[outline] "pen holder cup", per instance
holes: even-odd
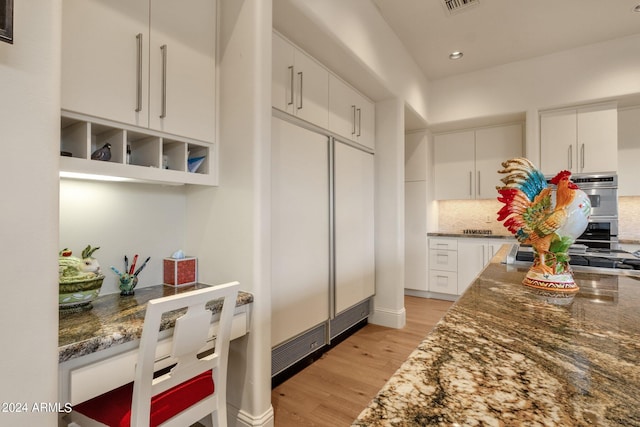
[[[120,295],[123,296],[129,296],[134,294],[134,289],[138,282],[138,278],[132,274],[124,273],[119,275],[119,279],[118,282],[120,290],[121,290]]]

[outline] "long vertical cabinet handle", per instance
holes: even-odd
[[[473,195],[472,190],[473,192],[472,183],[472,171],[470,171],[469,174],[469,194],[471,198]]]
[[[581,161],[580,172],[582,172],[584,170],[585,164],[585,143],[581,144]]]
[[[352,112],[352,130],[351,134],[354,135],[356,134],[356,106],[354,105],[351,106]]]
[[[361,135],[361,109],[359,108],[357,109],[358,125],[358,129],[357,134],[356,136],[360,137]]]
[[[135,112],[140,112],[142,109],[142,58],[143,40],[143,36],[141,32],[136,35],[137,47],[137,53],[136,86],[136,105]]]
[[[294,103],[294,69],[293,65],[288,67],[289,73],[289,78],[290,90],[289,101],[287,105],[293,105]]]
[[[572,168],[572,145],[569,145],[568,150],[568,169],[571,170]]]
[[[480,196],[481,194],[480,174],[480,171],[477,171],[477,196]]]
[[[298,72],[299,80],[300,84],[299,89],[299,101],[298,110],[302,109],[303,107],[303,72]]]
[[[166,105],[167,107],[167,44],[160,46],[162,58],[162,88],[161,107],[161,111],[160,118],[165,118],[167,114]]]

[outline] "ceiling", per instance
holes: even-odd
[[[640,13],[633,13],[634,6],[640,4],[639,0],[478,0],[477,5],[464,8],[452,14],[447,11],[442,0],[371,0],[414,58],[429,80],[434,80],[460,74],[608,40],[640,33]],[[448,58],[449,53],[456,50],[465,53],[461,59],[453,61]]]

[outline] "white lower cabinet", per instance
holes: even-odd
[[[438,294],[445,294],[450,297],[462,295],[493,257],[503,244],[512,242],[511,240],[497,239],[462,238],[448,238],[438,237],[429,239],[429,277],[428,292]],[[436,297],[439,295],[431,295]]]
[[[458,239],[458,286],[457,293],[462,294],[476,278],[493,257],[502,244],[479,240],[475,238],[467,239]]]
[[[453,238],[449,239],[442,238],[432,239],[429,239],[429,263],[428,288],[429,292],[445,294],[456,295],[458,282],[457,271],[458,267],[457,246],[457,239]]]

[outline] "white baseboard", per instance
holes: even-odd
[[[404,327],[406,323],[406,312],[404,307],[400,310],[393,310],[377,307],[375,307],[373,313],[369,318],[369,322],[377,325],[399,329]]]
[[[270,405],[268,410],[262,414],[256,416],[228,405],[228,419],[232,420],[229,426],[242,427],[274,427],[274,414],[273,407]]]

